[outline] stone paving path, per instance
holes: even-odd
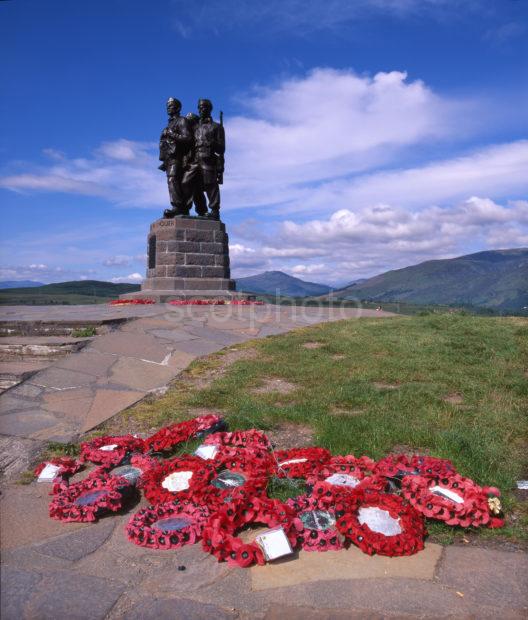
[[[36,619],[216,619],[245,618],[323,620],[353,618],[527,618],[526,578],[528,565],[526,553],[471,547],[441,547],[430,543],[424,552],[409,558],[368,558],[354,548],[337,553],[303,553],[273,565],[248,569],[231,568],[202,552],[200,544],[174,551],[152,551],[128,543],[123,529],[130,515],[143,504],[128,507],[127,513],[102,519],[98,524],[64,524],[47,518],[50,485],[34,483],[25,486],[4,482],[0,499],[1,591],[1,620]],[[318,322],[358,316],[385,316],[376,312],[339,311],[277,307],[174,307],[161,306],[126,308],[93,307],[52,309],[55,320],[75,314],[96,320],[102,313],[135,318],[109,333],[97,337],[81,351],[59,361],[0,397],[3,441],[24,449],[24,442],[41,442],[47,439],[70,440],[172,380],[192,359],[232,344]],[[17,315],[18,320],[38,321],[43,309],[29,308]]]

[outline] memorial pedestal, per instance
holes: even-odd
[[[148,240],[148,259],[147,276],[139,292],[120,295],[121,299],[151,298],[159,302],[181,299],[222,299],[241,298],[235,291],[236,287],[234,280],[230,279],[230,272],[228,238],[224,223],[199,217],[184,217],[168,219],[160,219],[151,224]]]

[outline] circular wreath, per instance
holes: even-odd
[[[363,493],[356,494],[355,500],[347,511],[337,521],[337,528],[345,537],[356,545],[364,552],[370,555],[376,554],[388,556],[396,556],[411,555],[423,549],[426,532],[423,517],[409,504],[399,496],[379,493]]]
[[[181,457],[172,459],[159,464],[144,472],[142,479],[142,485],[145,496],[151,504],[157,505],[172,501],[176,499],[183,500],[191,500],[202,492],[204,487],[212,477],[215,471],[209,463],[195,456],[186,455]]]
[[[64,456],[66,457],[56,457],[41,463],[34,469],[34,474],[37,478],[41,473],[49,464],[58,468],[55,478],[70,476],[79,471],[82,467],[82,463],[70,457]]]
[[[108,511],[115,512],[119,511],[130,493],[132,487],[123,484],[123,478],[113,478],[107,475],[100,475],[96,477],[90,477],[69,486],[62,486],[55,495],[49,506],[49,516],[54,519],[60,520],[64,522],[92,522]]]
[[[307,551],[323,551],[343,549],[343,538],[336,528],[336,511],[335,507],[337,504],[337,515],[342,510],[340,497],[333,496],[332,508],[325,502],[321,502],[317,496],[302,495],[287,500],[287,504],[295,511],[296,515],[293,521],[295,527],[298,546]]]
[[[453,465],[449,460],[426,456],[416,455],[410,456],[403,454],[397,455],[389,455],[376,463],[373,472],[378,475],[382,475],[390,479],[400,480],[405,476],[432,476],[449,474],[455,472]]]
[[[220,561],[226,561],[230,564],[242,567],[248,567],[255,563],[262,565],[266,562],[263,551],[256,542],[246,543],[241,538],[236,536],[236,532],[250,523],[262,523],[271,528],[281,526],[289,540],[293,549],[296,543],[296,534],[293,522],[295,515],[291,507],[275,499],[254,496],[243,499],[239,499],[223,505],[211,516],[202,533],[202,545],[204,550],[212,554]]]
[[[81,443],[80,461],[84,462],[88,461],[106,467],[118,465],[124,460],[126,456],[132,452],[143,452],[144,448],[144,441],[140,438],[129,435],[123,436],[106,436],[98,437],[90,441]]]
[[[145,451],[150,450],[157,452],[170,450],[180,443],[199,435],[204,432],[213,430],[216,426],[224,424],[222,420],[218,415],[212,414],[196,417],[196,418],[167,426],[162,428],[153,435],[144,441],[145,447]]]
[[[159,461],[149,455],[139,454],[135,454],[130,457],[130,462],[113,467],[107,467],[101,466],[89,474],[89,478],[107,474],[111,477],[118,477],[123,478],[124,483],[138,487],[142,487],[142,478],[145,472],[159,465]]]
[[[310,447],[306,448],[296,448],[288,450],[283,450],[275,451],[277,474],[279,478],[306,478],[315,475],[320,472],[323,466],[328,463],[331,457],[331,453],[326,449],[318,447]]]
[[[266,450],[270,450],[272,446],[270,441],[265,433],[256,429],[249,429],[251,430],[227,432],[219,432],[211,434],[204,440],[205,444],[211,445],[250,448],[260,448]]]
[[[232,500],[234,490],[244,490],[248,496],[262,494],[268,485],[270,466],[269,453],[255,450],[240,448],[228,448],[219,453],[211,463],[215,470],[215,474],[200,493],[201,500],[211,507],[216,507]]]
[[[500,490],[490,487],[482,488],[469,478],[465,478],[457,474],[452,474],[434,478],[415,476],[404,477],[402,481],[402,494],[420,513],[429,518],[444,521],[449,525],[465,527],[478,526],[500,527],[504,524],[503,520],[497,517],[501,510],[499,498]]]
[[[209,507],[188,501],[174,501],[153,507],[144,508],[133,515],[126,527],[126,532],[129,540],[137,545],[155,549],[172,549],[196,543],[201,537],[202,531],[210,515]]]

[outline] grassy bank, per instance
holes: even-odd
[[[226,356],[233,355],[233,349],[194,363],[183,377],[162,398],[138,405],[110,421],[107,430],[146,430],[189,416],[202,409],[221,410],[233,428],[281,429],[285,425],[335,453],[366,454],[377,459],[392,451],[417,451],[452,460],[461,473],[483,484],[498,486],[505,494],[505,503],[510,516],[508,528],[501,533],[517,537],[524,535],[527,526],[525,505],[515,499],[513,492],[516,480],[527,477],[528,341],[528,320],[512,318],[490,318],[444,314],[424,316],[352,320],[312,327],[250,343],[238,348],[251,353],[229,365],[225,363]]]

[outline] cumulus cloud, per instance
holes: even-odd
[[[139,273],[135,272],[130,274],[126,276],[113,277],[110,281],[114,283],[126,283],[139,284],[144,280],[144,276]]]
[[[350,281],[363,277],[369,277],[384,271],[417,263],[432,258],[446,258],[483,249],[515,247],[528,244],[528,201],[513,201],[503,206],[488,198],[474,196],[447,207],[430,206],[414,212],[387,204],[380,204],[355,211],[340,209],[327,218],[310,220],[302,223],[287,220],[278,229],[275,248],[262,244],[253,248],[253,257],[267,258],[269,269],[280,269],[295,275],[318,275],[321,281],[332,283]],[[306,250],[303,256],[300,246]]]

